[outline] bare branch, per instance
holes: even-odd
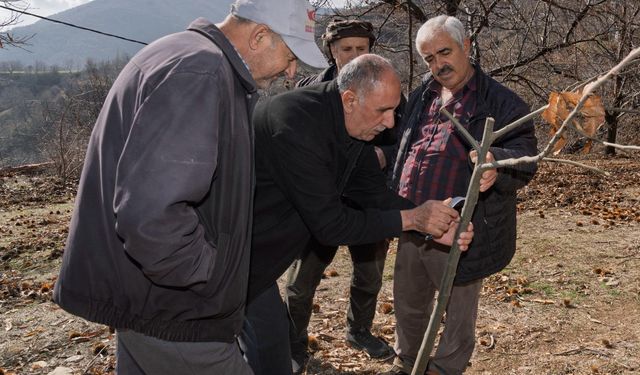
[[[532,119],[545,110],[549,105],[545,105],[537,110],[519,119],[497,131],[494,135],[494,140],[500,137],[521,125],[526,122]]]
[[[480,151],[480,145],[460,123],[454,116],[443,107],[442,106],[440,112],[449,118],[457,129],[457,130],[461,132],[464,137],[473,147],[476,151]]]
[[[604,175],[608,177],[611,176],[611,173],[602,170],[582,163],[570,160],[563,159],[549,158],[543,158],[542,161],[552,162],[572,165],[580,167],[600,174]]]
[[[607,146],[612,147],[623,150],[627,150],[640,151],[640,146],[628,145],[622,145],[614,143],[604,142],[600,142],[604,145]]]

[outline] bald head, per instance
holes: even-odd
[[[341,69],[337,79],[338,86],[341,93],[350,90],[356,92],[362,98],[369,92],[379,86],[386,80],[395,81],[399,81],[397,73],[390,61],[378,55],[372,54],[364,54],[352,60]]]
[[[399,105],[401,91],[399,78],[392,64],[385,58],[371,54],[365,54],[356,58],[344,66],[340,71],[337,81],[343,106],[346,130],[351,137],[369,142],[378,134],[386,129],[394,126],[394,110]]]

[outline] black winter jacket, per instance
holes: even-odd
[[[390,129],[388,128],[376,136],[371,142],[374,145],[380,147],[384,154],[387,161],[393,160],[395,159],[394,154],[396,152],[398,139],[397,134],[397,129],[401,122],[401,118],[406,104],[406,97],[402,94],[400,103],[396,109],[394,115],[394,127]],[[334,63],[329,66],[318,74],[305,77],[300,80],[296,83],[296,88],[317,84],[330,81],[336,79],[338,75],[337,67]],[[386,169],[390,172],[393,166],[388,163]]]
[[[372,145],[351,138],[346,131],[342,104],[336,81],[332,81],[297,89],[268,99],[258,105],[253,118],[256,134],[256,170],[257,184],[254,214],[254,230],[252,247],[249,294],[250,300],[273,284],[305,247],[312,236],[321,244],[332,246],[370,243],[399,235],[403,229],[399,210],[413,207],[412,203],[400,197],[387,187],[385,175],[380,168]],[[350,204],[344,204],[345,196],[349,198]]]
[[[167,36],[142,49],[124,68],[110,91],[94,128],[87,153],[60,273],[53,298],[63,309],[92,321],[171,341],[214,341],[233,342],[243,323],[248,274],[254,185],[253,138],[250,120],[256,94],[256,84],[238,54],[219,29],[207,21],[198,18],[186,31]]]
[[[455,283],[461,284],[485,277],[501,270],[508,265],[515,252],[516,246],[516,191],[527,184],[533,177],[537,168],[535,164],[528,163],[506,168],[500,168],[496,182],[487,192],[481,193],[473,216],[474,238],[468,251],[462,254],[458,266]],[[495,120],[494,130],[498,130],[529,113],[529,108],[516,94],[482,72],[480,68],[475,67],[476,93],[476,113],[471,117],[467,128],[476,140],[481,141],[486,118],[492,116]],[[410,149],[413,135],[419,128],[426,103],[431,103],[431,91],[426,89],[433,78],[428,75],[421,86],[411,93],[400,131],[402,136],[392,178],[392,186],[397,189],[404,162]],[[490,149],[496,160],[536,155],[537,151],[537,143],[533,122],[529,121],[495,141]],[[465,196],[468,186],[455,187],[457,194]],[[454,132],[467,146],[469,152],[471,147],[461,135]],[[472,165],[470,162],[468,172],[467,181],[471,179]]]

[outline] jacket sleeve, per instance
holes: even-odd
[[[311,233],[320,243],[331,246],[369,243],[399,235],[403,229],[399,210],[355,209],[344,204],[337,189],[339,177],[335,171],[336,162],[331,147],[327,142],[327,135],[321,132],[326,129],[317,127],[319,121],[332,121],[332,119],[318,118],[296,106],[289,108],[271,108],[268,101],[267,105],[259,106],[256,112],[257,121],[268,121],[268,129],[279,129],[269,134],[257,137],[257,141],[267,142],[273,179],[300,216]]]
[[[388,187],[386,176],[379,166],[376,154],[371,145],[366,145],[363,149],[357,163],[357,167],[350,178],[343,195],[354,205],[361,208],[396,209],[401,210],[414,208],[415,206],[412,202],[401,197],[394,191]]]
[[[397,143],[390,149],[384,150],[390,170],[390,184],[392,189],[397,189],[404,162],[407,156],[406,154],[411,145],[412,127],[412,123],[418,121],[419,112],[423,109],[420,106],[420,101],[422,97],[422,85],[413,91],[409,96],[408,100],[405,104],[401,99],[402,111],[402,115],[395,117],[399,120],[396,124]]]
[[[394,163],[403,129],[403,125],[402,125],[405,108],[407,107],[407,100],[404,94],[401,93],[400,102],[394,113],[394,127],[390,129],[387,129],[374,138],[374,144],[380,147],[385,157],[387,163],[386,168],[390,176]]]
[[[535,156],[537,153],[537,142],[534,125],[532,121],[528,121],[496,140],[490,149],[496,160],[502,160],[527,156]],[[494,188],[500,191],[513,192],[523,187],[534,177],[537,167],[536,163],[526,163],[513,166],[500,168],[497,180],[494,185]],[[506,115],[501,120],[502,127],[507,125],[529,113],[527,106],[523,103],[518,103],[514,106],[512,111],[506,111]]]
[[[117,232],[123,241],[126,252],[139,266],[144,274],[156,284],[172,287],[185,287],[208,281],[215,257],[213,245],[205,240],[204,230],[200,223],[193,205],[203,199],[207,193],[216,167],[217,154],[218,126],[220,119],[221,84],[211,75],[191,73],[176,73],[168,76],[149,93],[137,111],[118,164],[115,189],[114,208]]]

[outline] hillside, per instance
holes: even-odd
[[[592,155],[578,160],[610,171],[614,177],[605,177],[571,166],[543,163],[534,181],[519,194],[518,251],[510,266],[485,280],[481,296],[476,346],[467,375],[547,375],[638,374],[640,370],[640,328],[637,317],[640,301],[640,206],[639,195],[640,162],[627,157],[606,158]],[[33,173],[33,168],[0,170],[0,256],[3,266],[0,270],[0,374],[79,374],[114,375],[115,336],[109,327],[87,322],[64,312],[51,302],[51,292],[57,276],[72,207],[74,187],[61,185],[45,174]],[[373,375],[391,367],[388,362],[373,360],[345,345],[344,336],[351,264],[346,251],[341,250],[319,286],[309,329],[313,354],[307,375]],[[394,241],[386,261],[384,282],[373,327],[374,333],[393,343],[395,322],[393,307],[393,263],[396,250]]]
[[[232,0],[194,0],[179,2],[164,0],[95,0],[50,17],[54,19],[144,42],[148,42],[170,33],[182,30],[194,19],[201,16],[215,22],[221,21],[227,15]],[[132,55],[140,49],[142,45],[54,23],[45,20],[41,20],[33,24],[13,29],[15,36],[33,36],[25,50],[15,48],[9,49],[0,49],[0,62],[17,60],[26,65],[33,65],[38,61],[53,65],[82,67],[88,57],[97,61],[110,59],[118,55]]]

